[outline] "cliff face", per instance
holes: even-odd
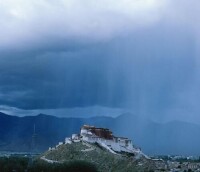
[[[60,163],[72,161],[77,160],[81,160],[86,161],[92,163],[97,167],[98,167],[98,171],[103,172],[107,172],[111,171],[118,172],[127,171],[125,172],[143,171],[147,171],[151,170],[155,168],[155,165],[153,161],[144,157],[135,157],[131,155],[125,154],[113,154],[99,145],[97,144],[92,144],[84,142],[79,142],[77,143],[67,144],[61,145],[54,150],[48,151],[44,153],[40,158],[44,161],[49,161],[49,163],[54,162]]]

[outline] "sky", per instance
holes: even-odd
[[[199,77],[200,71],[200,23],[198,17],[200,13],[198,9],[200,2],[196,0],[107,0],[55,0],[0,0],[0,111],[13,115],[24,116],[45,113],[57,116],[76,116],[87,117],[101,115],[114,117],[126,112],[131,112],[136,115],[158,121],[181,120],[200,124],[200,88],[200,81]]]

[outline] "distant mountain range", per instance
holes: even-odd
[[[116,118],[106,117],[80,118],[59,118],[52,116],[41,114],[34,116],[19,117],[7,115],[3,113],[0,113],[0,151],[30,151],[32,150],[41,152],[48,149],[49,146],[55,146],[60,141],[64,141],[64,138],[70,136],[74,133],[79,133],[80,127],[84,124],[94,125],[98,127],[106,127],[112,130],[116,136],[124,136],[133,140],[133,143],[142,148],[143,152],[147,154],[169,154],[200,155],[200,125],[177,121],[174,121],[163,124],[153,122],[149,120],[141,119],[139,117],[129,113],[123,114]],[[36,129],[34,134],[34,124]]]

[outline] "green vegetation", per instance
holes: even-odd
[[[67,163],[57,164],[59,163],[50,164],[43,161],[35,161],[32,166],[28,169],[28,172],[97,172],[97,168],[92,164],[84,161],[72,161]]]
[[[42,155],[46,157],[47,159],[62,162],[69,162],[74,160],[91,162],[93,164],[97,167],[99,172],[120,172],[124,171],[129,172],[148,171],[154,167],[154,166],[153,162],[141,157],[139,160],[133,160],[133,156],[122,154],[124,155],[117,155],[113,154],[96,144],[90,144],[90,147],[86,146],[83,142],[79,142],[77,143],[76,143],[64,145],[59,146],[56,150],[50,151],[48,151]],[[84,151],[82,150],[92,149],[89,151]],[[138,165],[139,161],[141,165]]]
[[[3,172],[13,172],[11,171],[16,172],[14,171],[19,172],[24,172],[27,167],[29,159],[28,161],[28,158],[20,157],[1,157],[0,160],[0,171]]]
[[[97,168],[92,164],[84,161],[71,161],[67,163],[58,164],[58,163],[51,164],[43,161],[41,160],[34,160],[32,164],[30,166],[29,164],[29,160],[28,158],[20,157],[8,157],[10,158],[5,157],[1,157],[0,160],[0,172],[43,172],[97,172]]]
[[[123,172],[121,171],[130,172],[148,172],[153,168],[155,164],[151,161],[141,157],[140,159],[133,159],[134,156],[127,154],[119,155],[113,154],[108,151],[97,144],[88,144],[81,142],[77,143],[69,144],[59,146],[56,150],[48,151],[41,155],[33,159],[28,157],[21,157],[17,156],[13,157],[9,157],[0,158],[0,172]],[[45,162],[51,159],[53,163]]]

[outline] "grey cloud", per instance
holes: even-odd
[[[23,117],[24,116],[33,116],[43,113],[41,114],[46,114],[55,116],[60,117],[78,117],[85,118],[97,116],[109,116],[116,117],[121,114],[129,112],[129,110],[127,109],[114,108],[98,106],[84,107],[66,108],[48,109],[40,109],[26,110],[14,107],[8,106],[0,105],[0,112],[7,113],[5,114],[11,115]]]
[[[48,44],[50,40],[69,40],[75,40],[78,42],[102,41],[109,40],[117,36],[119,36],[141,27],[151,25],[159,21],[167,7],[167,0],[160,1],[156,0],[125,1],[123,0],[115,1],[111,0],[93,1],[89,0],[85,1],[77,0],[67,0],[65,1],[59,0],[55,2],[53,1],[42,0],[38,1],[13,0],[5,1],[1,1],[0,13],[1,17],[0,24],[1,24],[0,33],[1,38],[0,45],[0,50],[9,49],[27,49],[35,47],[39,44],[41,47],[41,43]]]
[[[189,118],[189,113],[198,114],[199,110],[197,106],[199,91],[199,82],[198,78],[199,70],[199,37],[197,29],[199,25],[190,20],[197,15],[197,11],[191,12],[185,0],[179,7],[180,1],[169,1],[161,4],[153,0],[149,0],[149,6],[141,7],[140,16],[135,18],[135,11],[131,13],[132,6],[119,8],[112,6],[105,10],[103,6],[96,7],[99,11],[98,15],[93,11],[86,13],[81,11],[84,16],[73,24],[72,19],[77,19],[80,15],[76,16],[71,10],[68,15],[65,9],[67,5],[63,7],[59,2],[55,8],[50,4],[54,2],[41,1],[33,7],[32,11],[28,12],[28,19],[23,18],[23,9],[17,9],[17,12],[22,12],[21,16],[14,16],[8,21],[12,23],[12,26],[22,26],[18,24],[23,21],[26,26],[16,27],[16,31],[13,34],[9,35],[10,30],[6,31],[0,30],[0,34],[7,38],[8,43],[1,42],[0,61],[0,104],[29,110],[56,109],[99,106],[104,106],[110,108],[131,109],[136,114],[150,117],[159,120],[165,120],[170,119],[177,113],[183,114],[182,116]],[[99,22],[102,27],[96,28],[91,30],[90,19],[86,20],[87,16],[93,14],[94,21]],[[145,21],[144,17],[154,10],[156,8],[156,15]],[[67,24],[63,23],[62,14],[67,17],[72,17]],[[75,4],[79,4],[75,9],[88,9],[76,0]],[[47,9],[53,8],[52,14],[47,15]],[[0,20],[5,25],[4,29],[8,26],[7,20]],[[119,16],[119,20],[125,21],[115,23],[116,16]],[[65,29],[71,24],[72,33]],[[40,9],[45,5],[44,14]],[[14,10],[13,15],[21,15]],[[62,10],[57,16],[56,13],[58,9]],[[27,2],[23,7],[31,5]],[[129,7],[128,13],[124,10]],[[144,10],[146,12],[143,17],[142,13]],[[3,17],[7,12],[3,11]],[[49,19],[54,15],[52,21]],[[108,30],[105,30],[108,23]],[[197,114],[195,119],[199,119]],[[104,19],[107,15],[108,20]],[[41,16],[41,20],[37,17]],[[35,13],[39,10],[38,14]]]
[[[1,65],[7,70],[1,78],[2,90],[12,93],[12,89],[28,91],[27,96],[22,96],[16,100],[16,107],[18,102],[25,102],[21,108],[37,108],[87,106],[98,104],[106,106],[119,107],[132,107],[139,110],[140,102],[144,106],[148,106],[146,111],[153,109],[159,105],[159,107],[166,106],[173,100],[173,96],[182,86],[183,90],[190,78],[190,75],[193,75],[193,68],[194,64],[193,57],[188,58],[187,56],[193,53],[192,47],[189,46],[192,41],[188,42],[187,35],[180,41],[176,41],[176,38],[165,40],[167,36],[161,36],[161,31],[155,34],[154,29],[136,35],[132,35],[132,38],[124,38],[116,39],[106,43],[102,43],[94,44],[85,48],[74,51],[69,51],[41,52],[37,54],[30,54],[27,59],[25,56],[13,57],[14,62],[7,62]],[[149,37],[154,34],[154,41]],[[177,34],[176,37],[181,36]]]

